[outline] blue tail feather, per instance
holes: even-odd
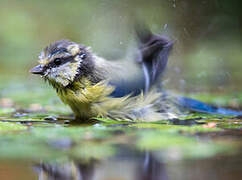
[[[225,115],[242,115],[242,111],[237,111],[229,109],[217,107],[194,99],[185,97],[178,97],[178,99],[179,105],[180,105],[185,108],[194,111],[199,112],[212,114]]]

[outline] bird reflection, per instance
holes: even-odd
[[[94,167],[94,163],[91,162],[82,164],[80,163],[76,163],[73,161],[70,162],[62,164],[46,163],[41,163],[37,165],[36,165],[34,169],[37,171],[39,178],[39,180],[92,180],[93,178]]]
[[[97,161],[93,160],[88,162],[82,163],[84,162],[73,161],[62,164],[54,163],[41,163],[35,166],[35,170],[38,172],[39,180],[98,180],[100,179],[111,180],[115,179],[122,180],[169,180],[166,171],[165,164],[156,158],[156,156],[149,152],[146,152],[136,158],[132,156],[133,157],[115,157],[108,160],[101,161]]]
[[[138,164],[141,166],[138,166],[137,171],[137,180],[168,180],[167,172],[166,171],[165,164],[156,158],[155,157],[152,153],[148,152],[147,152],[144,157],[144,163],[142,164]]]

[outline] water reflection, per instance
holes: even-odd
[[[170,161],[172,162],[161,161],[157,156],[156,152],[150,152],[138,153],[135,157],[132,151],[130,154],[114,157],[107,160],[99,161],[92,160],[88,162],[72,161],[65,163],[41,163],[34,166],[34,170],[37,172],[39,180],[114,180],[191,180],[195,179],[199,180],[210,179],[216,180],[241,179],[242,175],[241,169],[242,161],[241,155],[236,157],[234,156],[228,157],[222,156],[209,159],[178,161]]]
[[[92,180],[93,178],[95,168],[94,167],[94,162],[83,163],[79,163],[73,161],[66,163],[62,164],[48,163],[39,163],[41,164],[35,166],[34,168],[37,172],[38,174],[39,180],[70,180],[74,179],[83,180]]]
[[[144,157],[144,162],[143,164],[139,164],[137,170],[137,180],[139,179],[142,180],[168,180],[168,178],[166,170],[165,163],[160,161],[156,159],[154,155],[152,155],[152,153],[147,152]]]
[[[165,163],[161,162],[150,152],[146,152],[141,154],[135,158],[129,155],[125,156],[112,158],[108,160],[102,161],[98,161],[92,160],[88,162],[84,162],[72,161],[61,164],[62,163],[41,163],[33,167],[38,174],[39,180],[70,180],[74,179],[81,180],[111,179],[144,180],[168,180],[167,171],[166,173]]]

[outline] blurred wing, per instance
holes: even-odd
[[[139,46],[138,53],[139,55],[138,62],[142,64],[143,72],[145,76],[145,85],[146,91],[148,91],[150,87],[154,84],[164,71],[166,67],[168,61],[168,57],[173,45],[173,41],[169,40],[168,37],[158,35],[154,34],[145,26],[140,26],[140,24],[137,24],[136,28],[136,32],[138,41],[138,48]]]
[[[159,78],[164,71],[166,67],[168,59],[168,56],[173,44],[173,42],[166,37],[154,34],[148,29],[144,26],[140,27],[136,26],[136,33],[138,41],[138,47],[136,55],[133,62],[129,61],[122,65],[122,70],[114,72],[112,73],[118,75],[119,73],[119,77],[113,77],[109,84],[115,87],[115,89],[111,96],[116,97],[121,97],[129,94],[136,95],[142,92],[147,92],[150,88]]]
[[[121,97],[131,94],[129,95],[135,96],[141,93],[141,92],[145,90],[145,77],[143,73],[142,69],[139,64],[129,61],[128,63],[126,60],[126,63],[119,64],[119,68],[114,68],[108,73],[110,74],[109,77],[111,77],[109,83],[109,85],[113,86],[115,88],[111,95],[113,97]]]

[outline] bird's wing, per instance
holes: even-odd
[[[173,41],[169,40],[169,38],[165,36],[162,36],[157,34],[153,34],[145,25],[140,26],[139,23],[136,27],[136,31],[138,43],[138,56],[137,61],[142,64],[143,72],[145,76],[145,80],[146,84],[145,87],[147,92],[151,86],[156,82],[164,71],[166,67],[168,61],[168,57],[173,45]]]
[[[109,75],[113,76],[110,81],[110,85],[114,86],[115,89],[111,96],[116,97],[121,97],[129,94],[136,95],[140,94],[142,92],[147,92],[153,84],[157,83],[156,82],[164,71],[166,67],[168,59],[168,56],[173,44],[167,37],[154,34],[147,28],[144,26],[140,27],[136,26],[136,34],[138,43],[138,47],[136,50],[135,57],[127,62],[120,63],[121,70],[116,70]]]

